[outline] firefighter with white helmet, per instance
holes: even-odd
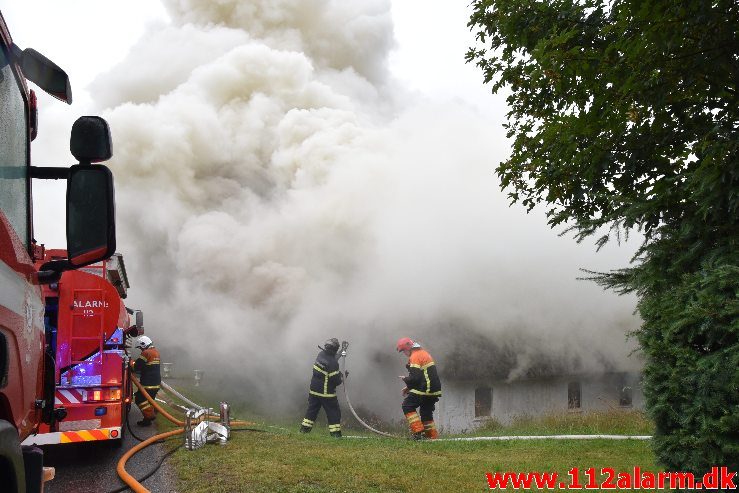
[[[142,386],[150,396],[154,399],[160,387],[161,382],[160,367],[160,355],[158,349],[154,348],[153,341],[148,336],[142,336],[137,339],[135,347],[141,350],[141,355],[135,361],[133,365],[133,371],[140,375],[139,380]],[[136,423],[141,426],[149,426],[156,416],[156,410],[146,399],[141,391],[137,391],[134,395],[134,401],[141,411],[144,418]]]
[[[134,346],[138,349],[143,350],[152,345],[153,341],[147,336],[142,336],[137,339],[136,346]]]
[[[343,381],[336,355],[340,346],[338,339],[332,338],[325,342],[319,353],[313,366],[308,399],[308,406],[300,428],[301,433],[307,433],[311,431],[322,406],[326,413],[330,435],[337,438],[341,438],[341,413],[335,389]]]

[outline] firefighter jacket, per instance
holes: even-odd
[[[322,350],[318,355],[313,366],[313,370],[309,393],[319,397],[336,397],[335,388],[342,383],[342,376],[339,370],[339,364],[334,354]]]
[[[410,393],[425,396],[432,396],[437,397],[441,396],[441,385],[436,366],[434,361],[430,354],[423,348],[413,348],[411,352],[408,363],[405,367],[409,370],[409,375],[403,379]]]
[[[140,356],[134,363],[133,371],[140,374],[140,382],[144,388],[159,388],[161,382],[160,367],[160,357],[159,352],[155,347],[151,346],[142,351]]]

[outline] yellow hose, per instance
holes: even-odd
[[[177,419],[170,414],[165,410],[152,398],[141,384],[133,373],[130,374],[131,378],[133,382],[140,391],[147,401],[165,417],[178,426],[184,426],[184,422]],[[229,424],[237,426],[251,426],[255,424],[254,422],[243,421],[239,420],[234,420]],[[217,415],[207,415],[207,419],[218,419],[221,417]]]
[[[130,377],[135,385],[150,404],[166,418],[177,426],[183,427],[175,430],[155,435],[140,443],[133,447],[122,456],[117,465],[117,472],[120,478],[136,493],[150,493],[150,491],[144,487],[132,476],[126,472],[125,467],[127,460],[140,450],[159,440],[175,435],[184,433],[184,426],[184,422],[174,417],[165,410],[152,398],[133,373],[131,373]],[[247,421],[233,420],[230,425],[243,426],[249,426],[255,424]],[[213,418],[218,419],[218,416],[208,415],[208,418]]]
[[[165,410],[152,398],[133,373],[131,373],[130,376],[133,382],[148,402],[156,409],[166,418],[176,425],[179,426],[184,426],[184,421],[179,420],[172,416]]]
[[[129,450],[122,456],[117,465],[117,472],[122,481],[123,481],[136,493],[150,493],[150,491],[144,487],[132,476],[126,472],[125,467],[127,460],[140,450],[157,441],[175,435],[184,433],[184,428],[180,428],[175,430],[155,435],[138,444]]]

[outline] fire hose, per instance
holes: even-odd
[[[184,433],[184,428],[174,430],[155,435],[144,441],[138,444],[129,450],[122,456],[117,465],[117,472],[122,481],[123,481],[129,486],[131,490],[137,493],[149,493],[149,490],[144,487],[125,470],[125,465],[128,459],[134,455],[134,454],[153,443],[168,437]]]
[[[392,434],[381,431],[374,428],[368,424],[358,416],[352,405],[349,397],[346,383],[348,374],[346,368],[346,361],[347,351],[349,343],[346,341],[342,341],[340,357],[342,359],[343,365],[342,372],[344,376],[343,383],[344,393],[348,406],[356,420],[367,429],[373,433],[392,438],[397,438],[397,436]]]
[[[166,383],[162,381],[161,386],[167,391],[171,393],[187,404],[195,408],[201,409],[204,407],[195,403],[184,396]]]
[[[153,436],[136,445],[125,453],[118,462],[116,470],[122,481],[127,484],[130,489],[136,493],[150,493],[150,491],[143,486],[125,470],[126,463],[134,454],[150,445],[154,443],[172,436],[184,433],[184,422],[174,417],[161,407],[148,393],[135,376],[136,375],[130,374],[131,379],[147,401],[163,416],[173,423],[181,428],[167,432],[161,433]],[[248,426],[255,423],[245,421],[235,420],[230,423],[237,426]]]

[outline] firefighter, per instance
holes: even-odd
[[[135,348],[141,349],[141,354],[133,365],[133,371],[140,375],[139,380],[142,386],[147,392],[152,399],[154,399],[160,387],[161,380],[160,369],[160,356],[159,351],[155,348],[151,339],[145,335],[138,338]],[[156,410],[144,396],[140,390],[134,394],[134,401],[141,411],[144,418],[136,423],[140,426],[149,426],[156,416]]]
[[[310,384],[307,409],[300,428],[301,433],[309,433],[312,429],[316,418],[322,406],[325,411],[327,418],[330,435],[337,438],[341,438],[341,413],[335,389],[343,381],[336,355],[339,349],[339,341],[334,337],[325,342],[319,353],[313,366],[312,376]]]
[[[398,376],[406,385],[402,392],[405,397],[402,404],[402,409],[408,423],[413,439],[435,439],[439,437],[433,418],[436,403],[441,395],[441,385],[436,366],[432,356],[416,342],[406,336],[398,341],[396,347],[398,352],[402,352],[409,358],[406,367],[409,372],[408,376]]]

